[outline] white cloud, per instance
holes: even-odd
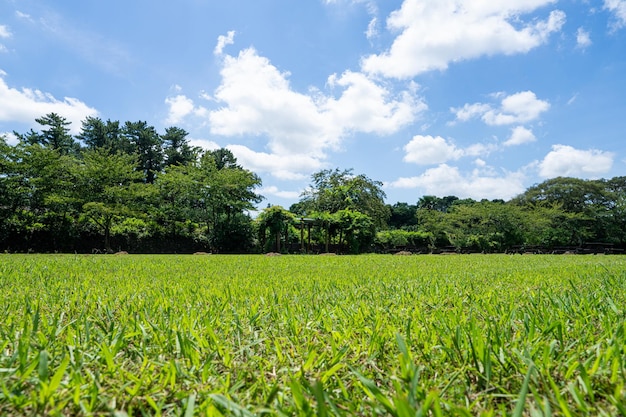
[[[3,132],[5,133],[0,133],[0,137],[4,138],[9,145],[16,145],[19,141],[19,140],[13,132]]]
[[[532,130],[526,128],[522,126],[518,126],[514,128],[513,127],[511,136],[508,140],[504,142],[504,146],[514,146],[532,142],[536,141],[536,138],[532,131]]]
[[[268,173],[279,179],[286,180],[303,180],[308,178],[310,173],[318,171],[324,167],[323,163],[316,157],[303,154],[289,155],[281,155],[262,152],[257,152],[243,145],[228,145],[227,148],[232,151],[239,163],[247,169],[259,173]]]
[[[294,191],[283,191],[279,190],[276,186],[268,186],[270,187],[265,187],[259,190],[258,189],[258,193],[264,196],[270,195],[286,199],[295,200],[299,198],[302,192]]]
[[[217,55],[222,55],[225,46],[233,44],[234,42],[235,31],[228,31],[226,36],[222,35],[219,36],[218,39],[217,43],[214,49],[214,54]]]
[[[5,25],[0,25],[0,38],[9,38],[12,36],[10,31],[8,27]]]
[[[541,114],[550,108],[549,102],[537,98],[534,92],[530,91],[524,91],[507,96],[502,99],[499,108],[495,108],[490,104],[479,103],[467,104],[460,108],[451,108],[451,110],[456,116],[456,121],[467,121],[473,118],[480,117],[487,125],[504,125],[529,122],[538,118]]]
[[[434,165],[443,163],[452,160],[457,160],[463,157],[470,157],[485,156],[499,147],[495,144],[490,144],[476,143],[461,149],[449,141],[439,136],[435,137],[427,135],[415,135],[411,141],[404,146],[405,155],[403,161],[420,165]]]
[[[547,42],[549,35],[560,30],[565,21],[565,14],[558,10],[553,10],[545,20],[524,22],[520,17],[556,1],[550,0],[467,1],[459,0],[441,0],[425,2],[418,0],[404,0],[402,6],[391,14],[386,22],[390,31],[399,33],[389,50],[379,55],[371,55],[363,59],[362,67],[365,72],[397,78],[409,78],[429,70],[444,70],[451,63],[489,55],[502,54],[508,55],[528,52],[532,49]]]
[[[32,17],[28,14],[20,11],[16,11],[15,14],[18,18],[27,20],[31,22],[33,21]]]
[[[597,178],[604,174],[608,173],[613,165],[614,157],[613,153],[594,149],[586,150],[576,149],[570,146],[564,145],[553,145],[551,150],[539,164],[539,174],[545,178],[552,178],[560,176],[580,177],[589,178]]]
[[[626,26],[626,0],[604,0],[604,9],[608,10],[614,14],[616,21],[614,25],[616,29],[622,28],[622,27]]]
[[[364,74],[347,71],[339,77],[333,75],[329,77],[328,84],[333,87],[338,86],[344,89],[339,99],[327,98],[325,102],[320,105],[320,110],[329,116],[333,124],[341,127],[343,131],[348,130],[368,133],[387,134],[397,131],[400,127],[408,124],[414,120],[417,113],[424,111],[427,107],[423,101],[414,98],[417,86],[413,86],[413,92],[404,92],[397,101],[392,99],[388,90],[367,78]]]
[[[204,118],[208,117],[209,110],[202,106],[196,106],[193,100],[182,94],[178,94],[178,95],[166,98],[165,101],[168,107],[168,114],[165,120],[166,123],[171,124],[178,124],[182,123],[190,116]],[[179,92],[182,90],[178,85],[174,86],[174,91]],[[204,98],[201,93],[201,98]]]
[[[456,120],[464,122],[477,117],[481,117],[488,112],[492,110],[491,106],[487,104],[479,103],[475,103],[473,104],[466,104],[461,108],[451,108],[451,111],[456,114]]]
[[[441,196],[454,195],[461,198],[485,199],[503,199],[507,200],[521,193],[525,190],[523,182],[524,175],[518,172],[503,172],[498,176],[494,170],[484,166],[469,173],[463,173],[456,167],[442,164],[437,167],[429,169],[418,176],[401,178],[385,186],[393,188],[418,188],[425,195],[432,195]]]
[[[416,135],[404,148],[406,153],[403,159],[406,162],[415,163],[419,165],[433,165],[442,163],[451,160],[456,160],[463,156],[463,150],[458,148],[453,144],[449,144],[445,139],[439,136],[435,137],[429,136]]]
[[[242,135],[265,137],[269,153],[248,155],[255,165],[260,165],[259,160],[274,157],[281,160],[303,160],[305,165],[279,163],[280,166],[289,166],[292,171],[270,172],[283,178],[300,178],[303,173],[309,174],[320,167],[328,149],[337,149],[346,136],[355,132],[390,134],[411,123],[426,106],[416,93],[417,86],[412,84],[407,92],[395,96],[383,85],[378,84],[361,73],[347,71],[340,75],[330,75],[327,84],[333,94],[326,94],[319,90],[312,90],[305,94],[293,90],[289,81],[289,73],[280,71],[266,58],[258,55],[255,49],[250,48],[240,51],[238,56],[225,55],[221,72],[222,81],[212,97],[221,107],[208,113],[212,134],[230,136]]]
[[[180,122],[184,117],[192,113],[194,109],[194,104],[192,100],[183,95],[176,95],[178,96],[167,98],[165,101],[169,108],[169,112],[168,116],[166,120],[169,123],[176,124]]]
[[[378,28],[378,19],[375,17],[370,20],[370,21],[367,28],[366,32],[365,32],[367,39],[372,39],[378,36],[379,33]]]
[[[7,39],[11,37],[12,35],[9,29],[6,25],[0,25],[0,39]],[[0,52],[5,52],[8,50],[4,44],[0,43]]]
[[[581,26],[577,31],[577,35],[576,37],[577,43],[577,47],[583,49],[591,45],[592,43],[589,32],[585,31]]]
[[[205,139],[193,138],[189,137],[188,140],[190,145],[199,147],[206,151],[211,150],[215,150],[221,148],[216,142],[209,140]]]
[[[50,113],[56,113],[65,118],[72,123],[71,128],[72,133],[79,133],[82,120],[89,116],[96,116],[98,113],[96,109],[90,107],[78,99],[69,97],[66,97],[62,100],[58,100],[51,94],[36,90],[25,88],[19,90],[8,86],[3,77],[7,75],[0,70],[0,121],[15,122],[31,124],[35,127],[35,119]]]

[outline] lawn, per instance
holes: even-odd
[[[0,255],[0,415],[357,415],[458,415],[569,416],[626,414],[626,266],[626,256],[426,255],[297,256],[71,255]]]

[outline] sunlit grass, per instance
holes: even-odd
[[[0,414],[51,415],[193,415],[448,415],[572,415],[613,415],[626,413],[625,364],[626,258],[609,256],[352,256],[100,256],[0,255]]]

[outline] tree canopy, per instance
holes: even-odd
[[[493,252],[525,250],[539,247],[547,251],[592,247],[620,251],[626,249],[626,177],[592,180],[564,177],[553,178],[532,186],[511,201],[460,199],[455,196],[415,196],[414,202],[386,204],[382,183],[350,169],[326,169],[312,174],[310,185],[290,208],[270,207],[253,219],[251,215],[263,198],[257,192],[262,182],[258,175],[242,167],[232,152],[225,148],[206,151],[191,145],[184,129],[173,126],[160,133],[145,121],[123,122],[90,117],[83,121],[79,134],[71,136],[70,122],[58,114],[50,113],[35,120],[41,129],[15,134],[18,141],[13,146],[0,136],[0,249],[5,251],[78,252],[129,250],[137,252],[181,252],[204,251],[218,252],[299,251],[304,247],[303,239],[318,252],[331,250],[346,253],[408,249],[423,251],[447,250]]]

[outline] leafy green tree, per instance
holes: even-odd
[[[340,235],[339,244],[347,247],[349,252],[355,254],[368,251],[373,243],[376,233],[376,227],[371,217],[358,211],[347,209],[342,209],[333,214],[339,227]]]
[[[485,252],[501,252],[515,245],[522,245],[524,241],[525,218],[523,213],[519,207],[498,202],[491,202],[486,200],[469,204],[452,205],[446,216],[447,228],[447,234],[452,244],[461,249],[479,250]]]
[[[451,245],[450,239],[449,239],[447,227],[447,213],[439,210],[423,208],[419,208],[416,213],[418,231],[421,231],[427,233],[431,236],[431,241],[429,245],[431,249],[440,248]]]
[[[233,251],[237,248],[250,246],[252,221],[244,213],[254,209],[256,203],[261,202],[261,197],[255,193],[255,189],[262,183],[257,175],[234,164],[217,166],[213,152],[206,152],[195,165],[169,166],[155,183],[160,195],[160,206],[158,210],[162,217],[181,221],[185,218],[205,225],[208,243],[213,251]]]
[[[229,149],[225,148],[219,148],[219,149],[207,151],[204,155],[205,158],[211,158],[214,160],[216,169],[221,170],[225,168],[236,169],[241,169],[242,167],[237,164],[237,160],[233,153]]]
[[[75,231],[74,227],[78,209],[77,205],[71,190],[74,184],[73,168],[77,161],[75,156],[61,153],[59,149],[54,149],[39,143],[29,144],[20,141],[12,150],[14,172],[9,177],[13,187],[13,191],[19,196],[19,204],[15,209],[15,215],[13,219],[19,223],[29,245],[44,250],[60,250],[59,245],[67,243]]]
[[[434,210],[442,212],[447,212],[450,207],[457,202],[460,201],[458,197],[454,196],[447,196],[442,198],[434,196],[427,195],[420,198],[417,204],[417,208],[420,209]]]
[[[364,175],[354,175],[351,170],[335,170],[322,170],[312,175],[312,183],[308,190],[304,192],[300,201],[300,209],[309,212],[322,212],[335,213],[341,210],[348,210],[357,211],[370,217],[376,228],[384,228],[391,212],[384,201],[385,196],[381,182],[372,180]]]
[[[575,178],[565,177],[559,177],[550,179],[531,187],[519,196],[513,199],[514,203],[521,205],[543,206],[546,207],[558,205],[566,212],[579,213],[592,213],[596,208],[607,205],[605,189],[602,183],[598,181],[592,181]]]
[[[112,155],[107,148],[99,148],[92,150],[84,151],[82,163],[76,167],[76,182],[74,187],[77,199],[82,202],[82,217],[83,221],[93,224],[104,237],[104,247],[107,252],[111,252],[111,231],[116,222],[134,214],[133,206],[136,190],[133,186],[134,182],[142,178],[142,173],[136,171],[136,156],[118,153]]]
[[[414,228],[417,224],[417,219],[416,215],[417,207],[416,205],[411,205],[401,202],[399,202],[388,206],[390,211],[390,217],[388,222],[388,226],[392,229],[409,229]]]
[[[294,219],[294,215],[280,206],[272,206],[263,210],[256,219],[258,225],[259,235],[261,246],[264,250],[269,250],[268,246],[276,252],[281,252],[281,236],[286,236],[286,232]],[[267,235],[268,231],[271,238],[270,240],[271,244],[267,246]]]

